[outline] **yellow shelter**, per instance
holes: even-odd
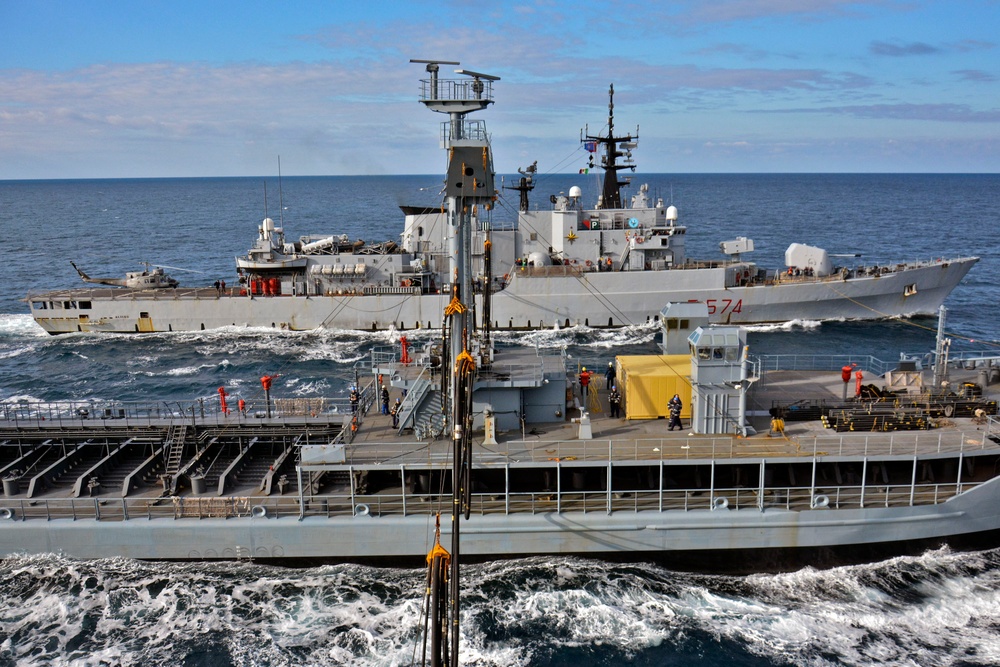
[[[623,398],[624,414],[627,419],[652,419],[668,417],[668,402],[674,394],[678,394],[683,403],[682,418],[690,421],[691,411],[691,359],[689,354],[677,354],[675,355],[636,355],[616,357],[617,384]]]

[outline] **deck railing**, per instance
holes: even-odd
[[[83,427],[96,425],[129,427],[160,426],[183,423],[190,424],[228,426],[244,424],[280,424],[290,420],[320,417],[328,421],[331,416],[350,413],[350,403],[348,398],[325,398],[321,397],[292,399],[276,398],[271,401],[271,418],[267,418],[265,401],[258,399],[250,402],[243,413],[238,408],[237,396],[228,396],[228,411],[223,412],[219,400],[200,399],[188,402],[168,401],[155,403],[143,402],[111,401],[9,402],[0,403],[0,427],[5,421],[14,426],[42,426]]]
[[[796,486],[757,488],[638,489],[547,491],[471,494],[471,512],[477,515],[504,514],[528,514],[577,512],[592,513],[694,511],[743,511],[837,509],[935,505],[978,486],[980,482],[913,484],[880,484],[853,486]],[[427,515],[450,510],[450,495],[398,493],[307,495],[300,500],[298,496],[243,497],[92,498],[0,499],[0,521],[61,520],[95,520],[103,522],[174,520],[293,518]]]

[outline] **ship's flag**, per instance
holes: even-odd
[[[579,174],[589,174],[589,169],[587,168],[582,168],[579,170]]]
[[[597,143],[593,141],[584,142],[584,149],[589,152],[592,153],[596,152],[597,148]]]

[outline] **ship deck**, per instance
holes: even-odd
[[[129,518],[247,516],[262,510],[271,516],[351,514],[359,507],[386,514],[428,512],[441,493],[404,487],[410,471],[441,477],[450,469],[451,443],[445,438],[417,441],[411,432],[398,433],[374,405],[364,417],[353,440],[344,445],[342,463],[296,469],[294,451],[297,444],[331,444],[350,422],[350,407],[337,403],[335,413],[310,415],[323,405],[293,407],[288,403],[270,419],[258,412],[184,416],[198,440],[197,455],[175,464],[173,474],[184,483],[172,490],[163,478],[162,462],[179,425],[176,416],[135,413],[128,407],[109,414],[47,418],[7,412],[8,420],[0,420],[0,476],[4,476],[27,451],[48,449],[47,459],[34,461],[33,475],[41,480],[32,487],[24,474],[18,489],[6,487],[0,506],[18,518],[92,518],[122,520]],[[870,458],[901,461],[901,483],[880,487],[887,503],[939,502],[986,479],[959,479],[959,483],[916,483],[914,457],[969,455],[1000,456],[1000,420],[966,417],[936,418],[928,430],[835,433],[817,420],[787,421],[783,433],[769,433],[770,409],[776,404],[842,400],[843,384],[837,371],[770,371],[754,384],[748,398],[748,415],[759,433],[746,437],[669,432],[663,419],[635,420],[612,419],[604,412],[591,412],[592,439],[579,439],[579,425],[573,421],[531,426],[527,432],[500,432],[495,445],[485,445],[479,436],[473,446],[474,467],[488,475],[509,475],[512,469],[539,476],[532,491],[517,494],[508,486],[502,494],[483,493],[475,501],[480,512],[569,510],[576,505],[588,510],[689,508],[689,503],[707,504],[721,488],[708,492],[686,477],[686,490],[614,493],[613,469],[658,470],[668,466],[689,478],[697,466],[718,465],[752,472],[759,465],[786,467],[819,459],[850,464]],[[541,488],[547,470],[558,475],[588,474],[601,481],[589,490],[567,488],[552,494]],[[788,483],[780,495],[787,507],[807,506],[817,489],[802,485],[802,467],[798,484]],[[759,505],[758,483],[726,490],[735,505]],[[356,489],[357,474],[383,476],[377,489]],[[841,493],[864,499],[863,485],[835,489],[837,504]],[[975,379],[975,372],[955,369],[952,383]],[[198,475],[199,463],[208,469],[199,488],[192,488],[189,477]],[[983,399],[1000,398],[1000,383],[987,386]],[[121,446],[121,454],[99,470],[95,466]],[[123,479],[138,472],[139,478],[123,492]],[[598,404],[607,405],[606,389],[599,387]]]

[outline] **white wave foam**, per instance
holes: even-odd
[[[206,365],[202,365],[200,366],[186,367],[170,369],[161,374],[165,375],[179,377],[195,375],[201,371],[211,366]],[[159,373],[149,373],[150,376],[155,376]]]
[[[294,386],[294,394],[298,396],[324,396],[328,395],[330,388],[330,383],[325,380],[320,380],[316,381],[296,383],[289,382],[289,386]]]
[[[762,324],[742,325],[748,332],[765,333],[779,331],[793,331],[800,330],[813,331],[818,329],[824,324],[820,321],[795,319],[787,322]]]
[[[32,404],[43,403],[42,399],[29,394],[19,394],[0,400],[0,403],[15,404]]]
[[[579,326],[522,332],[498,330],[493,337],[499,342],[526,347],[551,348],[558,348],[570,346],[577,346],[609,349],[625,345],[639,345],[651,342],[660,329],[657,323],[647,324],[610,329],[604,329]]]
[[[0,314],[0,336],[4,335],[8,335],[26,338],[36,338],[47,339],[51,336],[40,327],[30,315],[22,314]]]
[[[1000,572],[997,554],[954,554],[942,550],[916,558],[901,558],[871,565],[748,577],[703,576],[669,572],[647,565],[619,565],[565,558],[539,558],[493,563],[464,569],[461,657],[466,664],[527,665],[583,648],[599,663],[638,658],[658,646],[670,646],[672,656],[709,655],[720,639],[733,651],[746,651],[770,663],[824,665],[917,665],[962,663],[995,664],[1000,660],[1000,640],[994,630],[1000,620]],[[202,654],[205,661],[235,664],[408,664],[419,639],[424,572],[417,570],[384,570],[350,565],[293,570],[238,563],[212,564],[143,563],[119,559],[83,563],[55,556],[8,558],[0,588],[0,619],[6,638],[0,649],[0,657],[18,665],[69,664],[175,664],[179,655]]]

